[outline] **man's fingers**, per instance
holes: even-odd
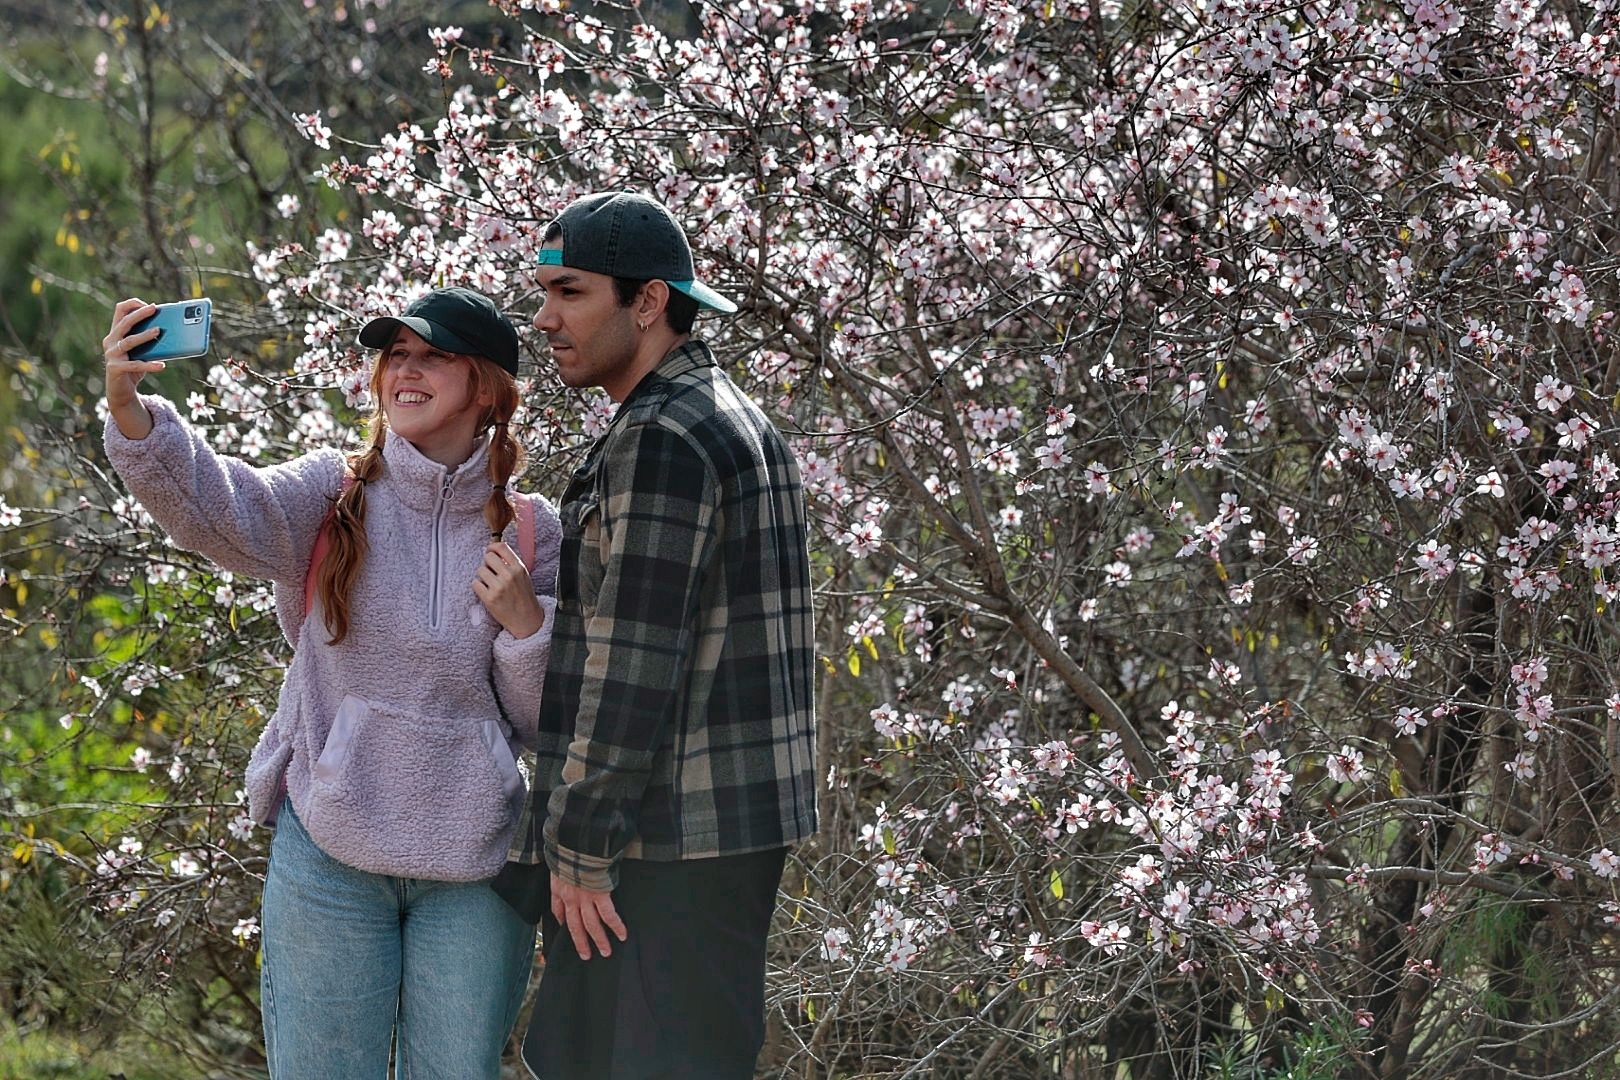
[[[590,938],[585,927],[585,919],[583,907],[576,902],[568,905],[567,912],[567,918],[570,934],[574,942],[577,952],[581,959],[587,961],[591,958],[590,945]]]
[[[610,894],[605,894],[596,899],[596,911],[601,921],[607,928],[612,930],[620,942],[627,940],[627,930],[617,913]]]
[[[611,944],[606,927],[596,907],[587,902],[581,905],[584,917],[584,924],[590,937],[603,957],[610,956],[612,951]]]

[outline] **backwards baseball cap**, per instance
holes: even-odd
[[[559,265],[609,276],[637,280],[660,279],[705,307],[724,313],[737,312],[737,305],[696,279],[691,251],[685,234],[665,207],[646,196],[629,192],[609,192],[585,196],[566,206],[554,221],[561,231],[562,248],[544,248],[537,254],[540,265]]]
[[[515,376],[518,372],[519,342],[517,332],[510,321],[502,315],[490,299],[477,291],[462,287],[449,287],[431,291],[408,305],[402,315],[375,318],[365,324],[358,336],[359,344],[369,348],[383,348],[391,343],[401,327],[408,328],[430,344],[448,352],[485,357]]]

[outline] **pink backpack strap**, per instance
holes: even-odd
[[[538,562],[535,509],[534,501],[530,497],[520,494],[514,493],[514,498],[519,558],[525,560],[525,566],[532,574]]]
[[[335,514],[335,504],[324,517],[315,540],[306,574],[304,593],[304,612],[306,619],[312,609],[316,585],[317,570],[324,559],[330,544],[329,534],[331,522]],[[345,469],[339,497],[347,493],[354,485],[356,480],[353,474]]]

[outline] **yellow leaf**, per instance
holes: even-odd
[[[14,845],[12,852],[13,860],[22,865],[26,865],[30,860],[32,853],[32,846],[25,841],[20,841]]]
[[[1220,581],[1224,583],[1229,580],[1229,574],[1222,561],[1217,559],[1214,564],[1216,573]]]
[[[36,296],[41,295],[43,290],[43,282],[37,276],[31,280],[30,289],[31,293]]]
[[[846,663],[849,671],[852,676],[859,678],[861,669],[860,656],[858,651],[852,647],[848,653]]]
[[[1052,868],[1049,887],[1052,894],[1055,898],[1061,900],[1065,894],[1064,886],[1062,876],[1056,868]]]
[[[871,658],[875,660],[879,659],[879,654],[872,637],[868,635],[862,638],[862,643],[866,649]]]
[[[889,826],[885,825],[882,829],[881,836],[884,849],[887,855],[893,856],[896,852],[896,844],[893,829]]]
[[[1394,798],[1402,798],[1404,794],[1400,767],[1398,763],[1390,767],[1389,776],[1389,786],[1391,794]]]
[[[806,999],[804,1005],[804,1010],[806,1018],[813,1022],[816,1020],[816,1009],[814,999]]]

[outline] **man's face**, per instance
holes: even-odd
[[[570,267],[547,265],[539,267],[539,278],[546,297],[532,324],[546,336],[563,383],[573,388],[602,387],[617,401],[634,387],[620,385],[630,377],[639,343],[631,307],[620,307],[611,277]]]

